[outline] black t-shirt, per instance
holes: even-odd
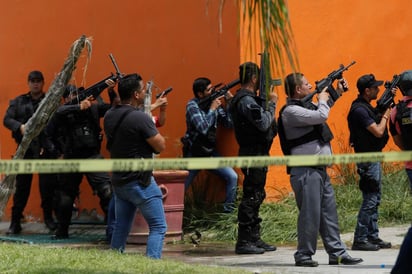
[[[111,158],[151,158],[154,151],[150,144],[145,140],[158,134],[158,132],[152,119],[144,112],[136,109],[130,112],[126,115],[114,134],[112,132],[119,120],[121,115],[126,111],[134,107],[127,105],[121,105],[108,110],[104,118],[104,128],[106,136],[113,136],[114,140],[110,149]],[[125,183],[141,178],[141,172],[137,171],[132,172],[113,172],[112,179],[113,184]]]

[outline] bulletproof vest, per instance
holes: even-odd
[[[330,129],[326,122],[318,125],[314,125],[312,131],[300,137],[293,139],[286,139],[282,118],[282,114],[285,108],[290,105],[297,105],[309,109],[314,110],[318,109],[316,105],[312,104],[304,106],[300,100],[290,100],[287,105],[283,106],[280,113],[278,120],[278,130],[281,147],[282,151],[284,155],[290,155],[292,148],[318,139],[322,143],[329,143],[333,138],[333,134]]]
[[[99,126],[93,114],[92,108],[83,112],[77,113],[71,113],[67,115],[67,121],[69,125],[68,129],[70,149],[74,151],[85,149],[92,149],[96,148],[100,149],[101,140]]]
[[[235,132],[235,136],[239,145],[242,146],[249,146],[260,145],[266,149],[270,148],[274,138],[277,133],[277,126],[275,120],[267,131],[263,132],[259,130],[250,122],[246,119],[244,114],[239,112],[238,105],[239,102],[243,97],[248,96],[252,97],[260,106],[263,103],[261,98],[257,96],[253,96],[248,90],[240,89],[236,94],[232,100],[230,109],[234,125]]]
[[[349,121],[349,117],[356,108],[362,107],[367,110],[369,114],[378,125],[381,119],[378,110],[374,108],[362,98],[357,98],[352,104],[348,116],[348,123],[350,131],[350,141],[351,145],[353,145],[355,152],[364,152],[381,151],[386,144],[389,138],[388,130],[389,129],[385,128],[385,132],[381,138],[374,136],[370,131],[365,128],[357,127]]]
[[[412,113],[412,109],[407,106],[412,100],[412,99],[405,101],[401,101],[397,104],[396,109],[397,113],[396,114],[396,118],[395,118],[400,128],[400,131],[403,145],[405,150],[412,150]]]

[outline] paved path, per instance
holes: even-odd
[[[385,228],[380,228],[380,234],[381,238],[392,243],[393,248],[371,252],[359,251],[348,251],[351,256],[363,258],[364,262],[358,265],[352,266],[328,266],[328,257],[321,245],[318,246],[318,249],[313,259],[319,261],[319,266],[314,268],[296,267],[294,265],[293,255],[295,251],[295,246],[279,246],[277,251],[267,253],[260,255],[236,255],[234,252],[234,245],[204,243],[202,242],[197,246],[189,244],[166,244],[164,248],[163,258],[171,260],[176,260],[192,264],[201,264],[215,266],[222,266],[232,268],[239,268],[247,270],[253,273],[326,273],[330,274],[337,273],[341,274],[358,273],[366,274],[371,273],[389,273],[397,257],[404,236],[409,226],[400,226]],[[47,230],[42,223],[27,223],[23,225],[23,232],[29,233],[47,233]],[[146,245],[139,245],[129,244],[126,249],[127,254],[135,252],[143,253]],[[342,234],[342,239],[349,247],[353,239],[353,233]],[[4,222],[0,222],[0,234],[4,234],[7,229],[9,224]],[[92,229],[97,233],[104,233],[104,227],[100,225],[87,228]],[[80,226],[73,226],[73,230],[85,230]]]

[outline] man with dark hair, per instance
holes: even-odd
[[[187,145],[187,153],[183,157],[219,157],[220,155],[216,149],[216,136],[217,126],[220,124],[227,128],[233,127],[230,117],[227,112],[227,109],[222,106],[222,102],[223,98],[217,98],[210,103],[200,107],[199,103],[212,94],[213,88],[210,79],[202,77],[194,80],[193,85],[193,93],[195,97],[188,102],[186,106],[186,122],[187,130],[184,138]],[[225,180],[226,186],[226,197],[223,206],[223,212],[232,212],[234,209],[234,203],[236,198],[237,186],[237,181],[238,177],[236,172],[230,166],[209,171]],[[185,189],[186,191],[200,170],[190,170],[185,182]],[[225,98],[229,100],[234,96],[228,91]]]
[[[345,245],[340,238],[337,211],[333,188],[326,170],[327,166],[298,166],[296,167],[287,167],[299,212],[297,227],[298,233],[298,245],[294,257],[296,266],[309,267],[317,267],[319,263],[311,258],[316,251],[318,237],[319,233],[326,251],[329,256],[329,265],[345,264],[349,265],[358,264],[364,260],[357,258],[353,258],[347,253]],[[281,109],[278,121],[278,130],[282,148],[285,155],[332,155],[330,142],[334,136],[326,123],[330,109],[334,102],[326,91],[327,87],[317,95],[318,103],[306,102],[306,98],[312,95],[311,90],[312,86],[302,73],[297,72],[288,75],[285,79],[285,90],[287,97],[287,104]],[[343,78],[338,84],[337,93],[342,94],[344,86],[348,86]]]
[[[273,92],[269,93],[268,111],[262,107],[263,103],[261,99],[257,94],[259,86],[259,68],[255,63],[247,62],[239,66],[239,75],[241,86],[232,100],[230,109],[234,125],[236,139],[239,146],[239,156],[268,156],[273,140],[276,134],[275,127],[275,113],[277,98],[277,94]],[[243,188],[243,194],[238,211],[238,237],[235,250],[236,254],[261,254],[267,251],[275,251],[276,247],[268,244],[263,241],[260,236],[260,224],[262,220],[259,216],[259,209],[266,196],[265,187],[268,167],[258,167],[256,168],[241,168],[244,175]]]
[[[360,77],[357,82],[357,86],[359,93],[358,98],[353,101],[347,118],[350,134],[350,143],[356,153],[361,152],[381,152],[389,139],[387,125],[390,115],[390,107],[381,113],[369,103],[377,98],[379,88],[383,83],[383,81],[376,80],[374,74],[368,74]],[[380,162],[367,162],[365,163],[357,163],[357,172],[360,178],[359,187],[362,193],[363,200],[358,215],[352,250],[376,251],[382,248],[391,248],[391,242],[386,242],[379,238],[378,221],[378,209],[381,199],[381,187],[382,170]]]
[[[35,112],[41,101],[45,97],[45,93],[43,92],[44,82],[43,74],[39,71],[31,71],[28,76],[28,80],[29,92],[25,94],[21,95],[10,101],[8,108],[4,117],[3,123],[5,127],[12,131],[12,136],[19,145],[25,132],[25,124]],[[13,198],[13,203],[11,221],[7,234],[18,234],[22,231],[21,224],[21,220],[23,217],[23,212],[28,200],[30,192],[33,174],[19,174],[16,178],[16,189]],[[50,230],[54,230],[56,226],[52,216],[53,208],[54,191],[56,183],[55,177],[48,174],[39,174],[39,184],[44,221],[46,225]],[[42,132],[38,137],[34,138],[24,156],[24,159],[32,159],[45,158],[49,152],[48,148],[44,143],[44,133]]]
[[[167,228],[162,200],[162,192],[156,183],[151,170],[146,171],[112,172],[112,183],[115,200],[115,218],[113,234],[111,240],[111,248],[124,253],[128,236],[137,210],[141,212],[149,227],[149,233],[146,250],[146,255],[151,258],[160,259],[162,254],[163,241]],[[152,158],[153,153],[159,153],[165,149],[165,139],[158,131],[151,117],[142,111],[137,109],[144,101],[146,91],[141,76],[137,74],[131,74],[121,78],[118,84],[118,91],[121,103],[108,111],[104,119],[104,127],[106,136],[108,140],[108,148],[112,159],[121,158],[139,159],[144,158]]]

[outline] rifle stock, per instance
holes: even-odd
[[[111,76],[107,77],[104,79],[96,83],[90,87],[81,91],[79,89],[78,94],[78,95],[69,102],[65,104],[77,104],[89,97],[92,96],[95,100],[108,86],[105,81],[109,80],[116,81],[122,77],[123,77],[123,75],[120,71],[118,66],[112,54],[108,54],[115,68],[116,72],[116,74],[111,73]]]

